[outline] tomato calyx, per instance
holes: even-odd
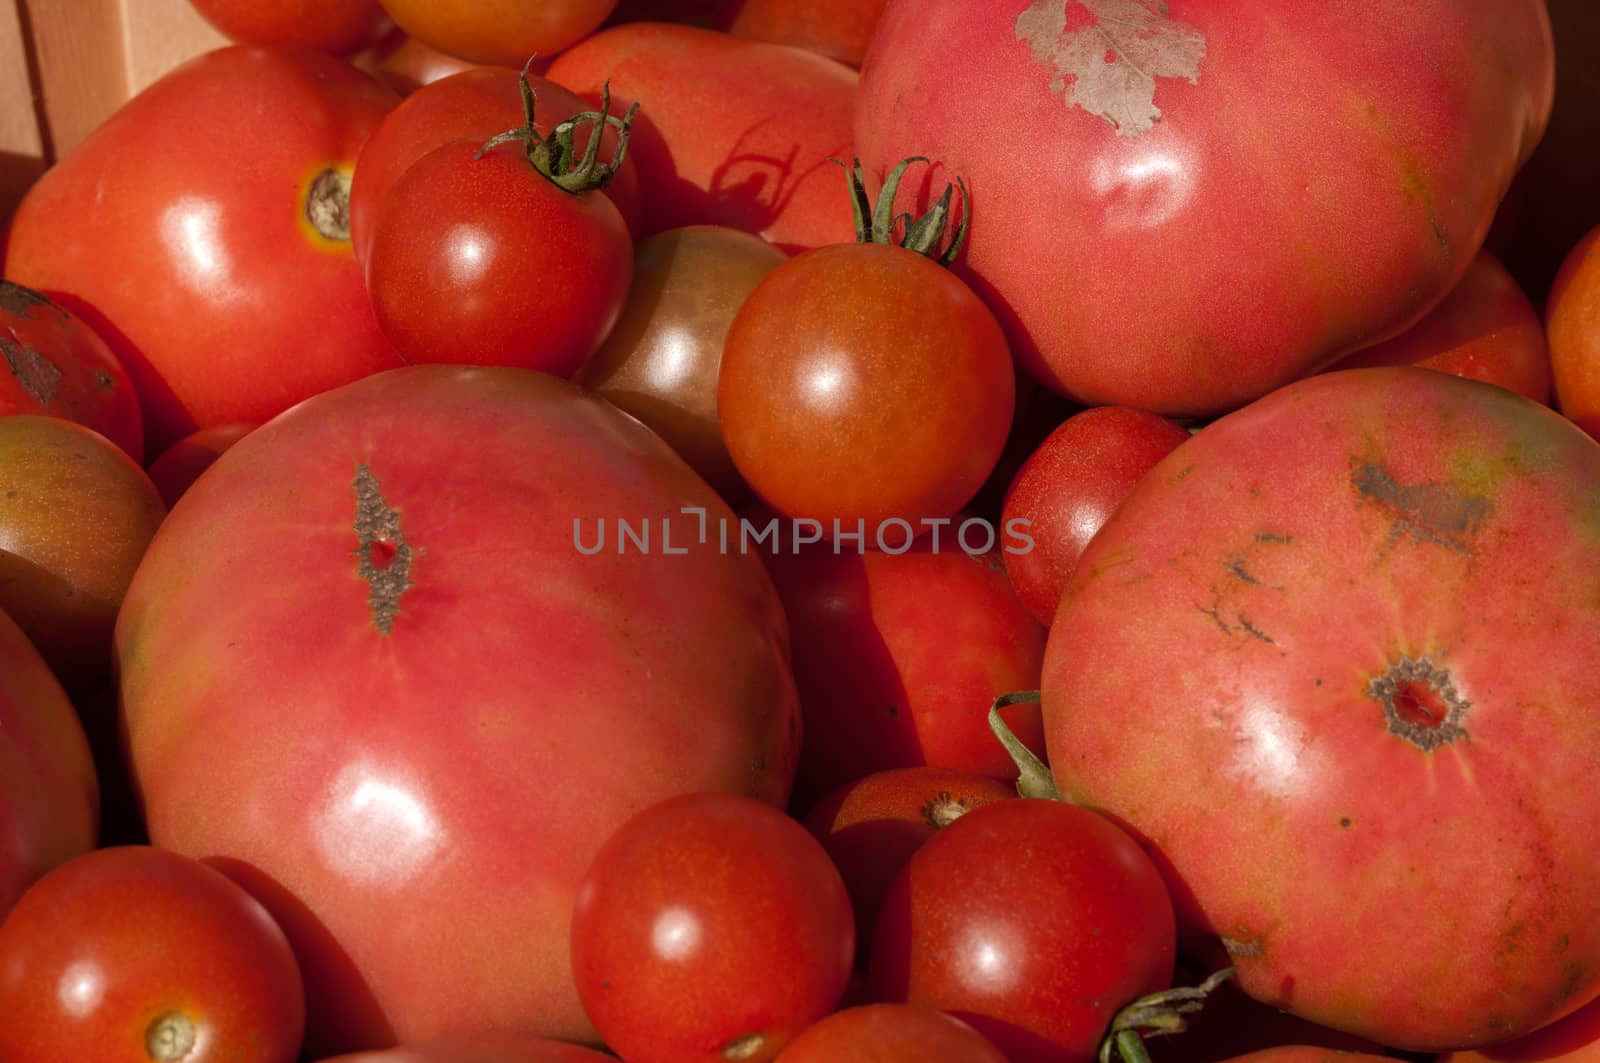
[[[1014,704],[1038,704],[1041,700],[1041,690],[1011,692],[994,700],[988,715],[989,727],[1011,757],[1018,770],[1017,789],[1020,797],[1056,800],[1067,800],[1059,792],[1049,767],[1017,737],[1003,718],[1000,710]]]
[[[848,166],[836,157],[829,160],[845,169],[848,177],[858,243],[898,246],[936,260],[941,265],[950,267],[965,242],[970,214],[970,197],[963,179],[958,177],[955,186],[947,183],[941,197],[919,218],[907,212],[895,215],[894,206],[901,180],[912,163],[931,161],[921,156],[913,156],[898,163],[885,178],[875,206],[866,188],[864,172],[858,157]],[[949,246],[935,257],[935,252],[945,235],[949,224],[953,189],[959,187],[962,199],[960,219]],[[894,235],[898,228],[902,238],[897,242]]]
[[[1183,1033],[1188,1027],[1186,1016],[1201,1010],[1207,997],[1224,982],[1234,975],[1234,968],[1226,967],[1215,972],[1197,986],[1175,987],[1139,998],[1118,1012],[1100,1046],[1098,1057],[1099,1063],[1114,1063],[1113,1052],[1124,1063],[1151,1063],[1143,1038]]]
[[[504,143],[519,142],[524,145],[527,160],[542,176],[569,193],[576,194],[604,189],[624,162],[638,103],[633,103],[621,119],[610,114],[609,79],[602,85],[600,109],[579,113],[556,125],[547,136],[540,136],[535,123],[536,97],[527,75],[534,60],[531,56],[520,75],[520,85],[525,121],[523,125],[496,135],[485,142],[476,154],[476,159]],[[599,160],[600,141],[607,125],[618,130],[617,148],[612,158],[605,163]],[[576,148],[576,132],[585,127],[593,131],[581,155]]]

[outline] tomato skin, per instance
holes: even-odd
[[[33,645],[10,617],[0,610],[0,921],[28,886],[51,869],[94,848],[98,826],[99,786],[86,735],[67,693]]]
[[[96,850],[63,865],[35,884],[0,925],[0,1010],[29,1020],[0,1023],[0,1057],[39,1063],[80,1063],[84,1060],[137,1063],[166,1059],[188,1063],[291,1063],[298,1058],[304,1021],[303,987],[287,940],[263,908],[224,875],[200,862],[159,849],[134,846]],[[194,1042],[187,1055],[169,1047],[167,1057],[146,1047],[152,1030],[173,1016]]]
[[[888,0],[730,0],[719,13],[717,27],[736,36],[807,49],[859,68],[874,28]]]
[[[719,377],[718,407],[728,451],[741,474],[758,496],[785,516],[818,520],[829,534],[836,520],[848,530],[864,522],[869,545],[892,519],[906,521],[921,535],[925,520],[948,520],[981,488],[1004,447],[1013,414],[1014,375],[1006,343],[993,315],[962,281],[931,259],[900,247],[850,242],[802,253],[770,273],[747,299],[730,326]]]
[[[350,224],[352,243],[358,262],[369,262],[373,229],[384,202],[407,169],[432,150],[458,139],[477,137],[480,143],[526,122],[517,71],[494,68],[476,68],[448,76],[413,92],[379,124],[358,155],[351,185]],[[527,78],[536,98],[535,121],[540,133],[548,133],[555,125],[592,106],[578,95],[533,73]],[[638,225],[639,189],[633,167],[625,160],[604,191],[634,230]],[[615,152],[616,130],[609,128],[602,142],[602,152]],[[578,138],[579,145],[588,143],[586,134]]]
[[[326,1059],[320,1063],[607,1063],[615,1058],[592,1049],[569,1043],[509,1033],[479,1033],[415,1043],[380,1051],[355,1053]]]
[[[1600,997],[1554,1022],[1515,1040],[1487,1046],[1474,1050],[1442,1053],[1436,1063],[1592,1063],[1600,1058]]]
[[[240,43],[268,46],[296,46],[346,56],[372,44],[388,23],[378,0],[192,0],[197,11],[220,32]]]
[[[106,675],[113,625],[136,568],[165,515],[165,505],[146,473],[123,451],[102,436],[77,423],[31,414],[0,417],[0,606],[22,627],[69,691],[75,694],[99,683]]]
[[[877,921],[869,968],[872,990],[879,1000],[903,1000],[943,1010],[972,1025],[1015,1063],[1088,1063],[1117,1012],[1137,998],[1168,987],[1175,969],[1176,933],[1172,905],[1159,871],[1133,838],[1095,812],[1059,801],[1024,798],[986,805],[965,814],[918,848],[891,886]]]
[[[968,772],[923,766],[885,770],[843,784],[820,799],[805,816],[802,824],[817,837],[840,872],[849,893],[859,940],[870,943],[879,906],[901,867],[923,843],[962,814],[984,805],[1017,797],[1015,784]],[[858,954],[859,965],[865,967],[866,948]]]
[[[1600,225],[1584,235],[1566,255],[1552,285],[1545,316],[1554,381],[1556,408],[1595,438],[1600,440]]]
[[[1050,632],[1041,691],[1051,770],[1063,795],[1116,817],[1145,838],[1173,889],[1186,933],[1223,939],[1242,989],[1260,1002],[1392,1048],[1431,1052],[1505,1040],[1556,1018],[1600,989],[1600,862],[1588,841],[1600,830],[1600,809],[1568,796],[1600,756],[1600,681],[1591,666],[1600,602],[1569,574],[1600,567],[1600,446],[1547,408],[1495,386],[1408,366],[1312,375],[1209,425],[1152,470],[1084,553]],[[1424,884],[1437,903],[1410,904]]]
[[[521,143],[504,143],[479,157],[482,140],[456,140],[424,155],[396,182],[375,222],[366,279],[380,325],[398,353],[409,362],[515,366],[567,377],[600,345],[622,311],[631,277],[631,241],[623,219],[609,199],[598,193],[568,193],[531,167]]]
[[[686,790],[730,790],[783,806],[793,780],[799,717],[782,608],[758,559],[695,544],[682,506],[732,521],[729,509],[654,433],[577,387],[536,371],[412,365],[318,396],[266,424],[225,451],[176,506],[145,555],[118,620],[116,649],[127,750],[155,845],[232,862],[228,871],[269,907],[293,943],[308,985],[310,1048],[325,1053],[379,1048],[476,1029],[501,1029],[582,1042],[596,1037],[574,990],[566,936],[578,880],[603,839],[637,809]],[[400,535],[412,552],[388,635],[359,562],[363,546],[354,521],[379,503],[398,514],[398,531],[366,543],[375,568]],[[619,549],[615,538],[593,555],[579,551],[574,519],[589,545],[597,523],[671,519],[676,556]]]
[[[127,373],[105,342],[86,324],[40,293],[8,281],[0,281],[0,356],[9,372],[0,374],[0,414],[37,413],[75,421],[109,438],[137,461],[143,458],[143,422],[138,400]]]
[[[930,1008],[893,1003],[860,1005],[837,1012],[810,1026],[777,1057],[777,1063],[912,1063],[916,1061],[937,1061],[941,1063],[1008,1063],[998,1049],[964,1022]]]
[[[634,271],[624,311],[602,346],[573,377],[660,433],[728,502],[740,502],[749,493],[727,453],[717,411],[717,385],[725,341],[734,316],[748,295],[787,256],[756,236],[721,226],[693,226],[657,234],[634,245]]]
[[[455,74],[484,67],[441,52],[395,27],[371,48],[352,58],[352,63],[370,74],[402,97],[409,96],[422,87]],[[544,67],[536,61],[529,73],[540,73]]]
[[[1335,364],[1330,371],[1381,365],[1415,365],[1495,384],[1547,405],[1551,398],[1551,359],[1541,316],[1512,276],[1494,255],[1486,250],[1479,253],[1459,283],[1425,318],[1397,337],[1357,353]]]
[[[641,104],[628,152],[637,165],[644,203],[643,236],[698,223],[722,225],[756,233],[789,253],[854,239],[842,173],[828,158],[848,159],[851,144],[850,113],[857,77],[849,67],[801,50],[738,38],[697,27],[656,23],[632,23],[603,30],[555,59],[546,76],[582,94],[596,93],[609,78],[613,103],[619,111],[635,100]]]
[[[844,994],[856,945],[849,900],[843,882],[819,843],[801,825],[768,804],[732,794],[687,794],[656,804],[624,823],[600,848],[579,886],[572,921],[573,971],[584,1007],[607,1045],[632,1063],[720,1063],[728,1058],[769,1061],[802,1029],[833,1010]],[[755,1038],[760,1046],[734,1055],[728,1047]]]
[[[1115,6],[1138,12],[1131,21],[1113,19],[1109,6],[1045,0],[954,0],[931,11],[921,0],[889,0],[864,60],[855,109],[855,149],[869,171],[883,172],[911,154],[937,159],[970,182],[975,225],[960,268],[1000,316],[1020,365],[1082,405],[1128,405],[1172,416],[1215,416],[1410,326],[1455,285],[1481,245],[1513,176],[1538,143],[1552,111],[1554,52],[1545,0],[1467,3],[1433,0],[1409,5],[1398,20],[1371,6],[1357,19],[1290,0],[1183,0]],[[1159,75],[1105,61],[1104,34],[1117,41],[1127,26],[1161,60]]]
[[[100,332],[128,371],[141,400],[149,457],[196,428],[227,422],[263,421],[307,396],[400,363],[379,330],[348,242],[319,236],[306,217],[306,199],[319,175],[331,169],[348,174],[362,143],[396,101],[394,94],[340,59],[308,51],[234,46],[190,59],[127,103],[33,186],[13,215],[4,251],[6,276],[47,293]]]
[[[1012,521],[1025,522],[1033,549],[1004,554],[1005,568],[1019,597],[1039,623],[1050,626],[1063,590],[1089,541],[1150,469],[1190,436],[1187,430],[1156,414],[1126,407],[1096,407],[1073,415],[1052,432],[1019,469],[1005,497],[1001,520],[1009,527]]]
[[[585,38],[604,22],[618,0],[539,0],[533,4],[523,0],[381,0],[386,11],[403,30],[439,50],[473,62],[518,68],[532,56],[555,54]]]

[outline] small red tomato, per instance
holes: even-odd
[[[1048,437],[1018,471],[1002,505],[1002,520],[1008,528],[1016,521],[1032,543],[1027,550],[1008,551],[1003,561],[1016,592],[1036,619],[1050,626],[1063,590],[1086,546],[1149,470],[1190,435],[1185,429],[1160,415],[1127,407],[1096,407],[1071,416]]]
[[[804,252],[772,271],[745,301],[729,330],[719,376],[718,406],[729,454],[752,490],[786,516],[820,521],[826,530],[864,527],[871,543],[887,523],[906,522],[921,533],[929,520],[946,520],[972,498],[994,467],[1008,435],[1014,404],[1013,364],[996,318],[970,288],[930,255],[943,224],[933,213],[907,227],[905,246],[894,246],[885,222],[867,225],[862,204],[867,196],[858,165],[850,180],[860,224],[858,241]],[[876,216],[889,219],[903,164],[885,181]]]
[[[1159,871],[1133,838],[1098,813],[1056,800],[1020,799],[987,805],[962,816],[919,848],[893,883],[879,913],[869,964],[870,983],[878,1000],[914,1002],[946,1011],[969,1023],[996,1044],[1013,1063],[1089,1063],[1116,1014],[1135,999],[1168,987],[1174,973],[1176,928],[1172,904]]]
[[[442,78],[413,92],[380,123],[357,157],[350,190],[350,234],[357,261],[368,262],[376,217],[397,182],[414,163],[433,150],[458,139],[475,138],[479,143],[519,125],[525,119],[519,74],[515,70],[500,68],[473,68]],[[545,130],[593,107],[579,95],[529,72],[524,76],[533,95],[537,121]],[[637,223],[639,189],[634,168],[624,160],[602,190],[634,228]],[[614,154],[618,131],[607,126],[600,150]],[[576,141],[580,151],[587,141],[587,126]]]
[[[233,40],[244,44],[297,46],[339,55],[356,52],[372,43],[388,23],[379,0],[192,0],[195,9],[218,30]]]
[[[1541,316],[1511,274],[1492,253],[1480,250],[1458,285],[1420,321],[1400,335],[1337,362],[1329,371],[1380,365],[1414,365],[1494,384],[1548,405],[1551,395],[1551,361]]]
[[[967,1024],[947,1014],[928,1008],[905,1004],[885,1003],[856,1006],[837,1012],[805,1029],[779,1056],[776,1063],[1008,1063],[995,1046]]]
[[[585,38],[601,25],[614,8],[618,0],[383,0],[384,8],[402,29],[441,51],[470,61],[505,66],[520,64],[531,55],[556,53]]]
[[[365,275],[380,326],[401,356],[413,363],[452,363],[522,367],[568,377],[600,345],[621,314],[631,279],[632,243],[625,221],[611,201],[595,191],[615,168],[590,155],[576,161],[571,156],[574,134],[558,125],[542,140],[536,139],[531,93],[523,135],[487,148],[482,138],[455,140],[424,155],[400,177],[378,210]]]
[[[699,793],[668,799],[637,814],[604,843],[581,883],[574,908],[571,936],[574,977],[583,1007],[607,1045],[631,1063],[770,1061],[794,1035],[838,1006],[851,974],[855,940],[848,893],[824,849],[800,824],[764,802],[733,794]]]
[[[1566,255],[1555,278],[1546,308],[1545,319],[1552,365],[1554,394],[1558,410],[1594,437],[1600,440],[1600,226],[1596,226],[1581,238]]]
[[[105,436],[139,462],[144,458],[142,412],[127,372],[103,339],[81,320],[39,292],[12,282],[0,280],[0,355],[8,372],[0,372],[0,414],[37,413],[72,420]]]
[[[875,26],[888,0],[729,0],[718,16],[718,27],[737,36],[803,48],[856,67],[860,66]]]
[[[0,1059],[44,1063],[292,1063],[300,1052],[304,1020],[303,986],[286,938],[264,909],[221,872],[183,856],[155,848],[132,846],[97,850],[62,865],[34,884],[0,926]]]
[[[169,510],[199,476],[225,451],[257,426],[246,423],[230,423],[201,429],[175,442],[150,463],[146,471],[162,497]]]
[[[998,531],[982,521],[969,522],[960,516],[897,552],[812,543],[761,554],[783,602],[790,627],[793,663],[803,714],[802,747],[793,796],[796,809],[806,809],[832,788],[878,771],[926,765],[1015,780],[1016,766],[989,727],[988,712],[996,697],[1038,687],[1047,635],[1016,596],[1004,572]],[[1024,703],[1004,710],[1005,721],[1037,756],[1045,751],[1039,706]],[[759,531],[762,520],[746,515]]]
[[[972,773],[932,767],[909,767],[878,772],[850,782],[829,793],[806,815],[803,824],[819,840],[841,874],[851,898],[858,938],[869,943],[876,915],[890,884],[912,854],[938,831],[976,807],[1017,797],[1015,785]],[[857,960],[866,960],[865,949]]]

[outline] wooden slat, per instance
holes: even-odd
[[[44,168],[44,149],[39,129],[38,116],[30,74],[30,62],[20,14],[15,0],[0,0],[0,220],[8,217],[26,189]]]
[[[126,76],[126,92],[130,97],[176,66],[194,56],[229,43],[225,37],[203,20],[188,0],[120,0],[124,33],[123,47],[127,57]]]
[[[47,159],[58,158],[75,146],[127,97],[126,67],[123,54],[122,12],[120,0],[21,0],[25,28],[31,31],[43,101],[44,139]]]

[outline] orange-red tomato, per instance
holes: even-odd
[[[1386,365],[1415,365],[1494,384],[1548,404],[1551,392],[1551,361],[1541,316],[1510,273],[1491,252],[1480,251],[1457,286],[1426,317],[1399,336],[1335,363],[1333,369]]]
[[[533,55],[550,55],[570,47],[596,30],[613,11],[618,0],[382,0],[383,5],[397,24],[409,34],[446,53],[474,62],[519,67]]]
[[[382,1051],[360,1052],[327,1059],[322,1063],[613,1063],[614,1057],[575,1044],[509,1032],[486,1032],[415,1042]]]
[[[36,413],[73,420],[107,437],[138,461],[143,458],[143,420],[137,397],[127,373],[103,339],[78,318],[37,291],[8,281],[0,281],[0,356],[5,372],[0,372],[0,414]]]
[[[198,430],[175,443],[149,464],[147,473],[161,495],[169,510],[195,480],[226,450],[257,426],[247,423],[230,423]]]
[[[734,35],[804,48],[857,67],[861,64],[874,28],[888,0],[731,0],[719,13],[718,26]]]
[[[372,43],[388,22],[378,0],[191,0],[196,10],[221,32],[236,41],[247,44],[300,46],[339,55],[351,54]]]
[[[47,1063],[293,1063],[299,1054],[304,1022],[304,989],[286,938],[264,909],[219,870],[177,854],[140,845],[97,850],[62,865],[33,885],[0,926],[0,1059]]]
[[[1557,408],[1593,436],[1600,439],[1600,226],[1588,232],[1570,251],[1558,272],[1545,310]]]
[[[896,1063],[914,1061],[936,1063],[1006,1063],[1006,1059],[992,1043],[967,1024],[947,1014],[930,1008],[898,1003],[878,1003],[844,1009],[808,1027],[777,1058],[776,1063]]]

